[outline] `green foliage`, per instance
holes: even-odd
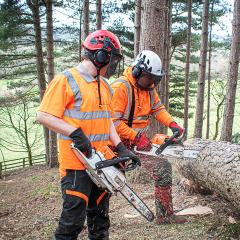
[[[116,20],[115,20],[112,26],[107,29],[110,31],[111,31],[118,36],[119,39],[123,48],[123,54],[131,58],[135,57],[134,56],[133,54],[134,50],[134,35],[133,31],[130,30],[132,29],[125,26],[124,27],[123,19],[119,18]]]
[[[185,74],[184,73],[183,68],[173,64],[171,64],[170,88],[169,97],[169,112],[174,116],[179,118],[183,118],[184,116],[184,87]],[[192,72],[190,73],[189,92],[189,97],[193,97],[196,93],[197,76],[197,72]],[[193,117],[193,113],[189,112],[189,118]],[[188,107],[193,108],[192,104]]]
[[[237,133],[233,135],[232,138],[232,143],[240,144],[240,133]]]
[[[187,8],[186,1],[176,0],[178,1],[173,1],[173,10],[172,21],[173,25],[172,40],[172,54],[170,83],[169,108],[172,115],[181,118],[183,117],[184,101],[184,82],[185,74],[184,70],[186,59],[187,28],[187,23],[188,19],[186,14]],[[202,19],[202,1],[193,1],[192,10],[192,24],[191,45],[191,49],[190,64],[199,64],[199,58],[197,53],[200,49],[200,45],[201,39],[199,30],[201,29]],[[229,12],[229,5],[225,1],[215,0],[210,0],[210,7],[213,1],[214,5],[213,14],[210,10],[210,19],[212,17],[212,24],[214,25],[219,24],[219,18],[228,12]],[[212,51],[217,51],[220,49],[229,49],[229,41],[225,39],[212,38]],[[192,72],[190,76],[190,85],[189,94],[191,98],[196,92],[197,72]],[[194,116],[191,112],[189,117]]]

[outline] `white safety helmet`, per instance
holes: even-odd
[[[137,69],[153,75],[158,76],[160,77],[164,75],[164,72],[162,68],[162,63],[160,58],[157,54],[152,51],[148,50],[144,50],[139,54],[138,54],[133,64],[135,72],[135,74],[133,71],[133,76],[136,77],[138,77],[140,73]]]

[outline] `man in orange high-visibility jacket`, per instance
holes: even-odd
[[[119,62],[122,56],[120,53],[120,43],[117,37],[111,32],[104,30],[99,30],[90,34],[83,43],[84,53],[83,60],[76,68],[71,68],[56,76],[51,82],[45,94],[40,106],[38,113],[37,120],[50,129],[60,134],[59,137],[59,158],[61,181],[61,185],[63,197],[63,207],[58,227],[55,233],[54,239],[59,240],[76,240],[84,225],[85,219],[87,215],[88,235],[88,239],[109,239],[109,229],[110,223],[108,214],[109,204],[109,194],[95,185],[86,172],[83,163],[76,157],[71,149],[70,145],[73,141],[75,146],[89,157],[91,157],[93,147],[97,149],[110,143],[111,142],[120,156],[125,156],[130,158],[140,166],[140,161],[138,157],[124,146],[118,135],[111,119],[110,109],[111,93],[111,88],[103,77],[110,77],[114,73]]]
[[[150,122],[150,118],[154,116],[158,122],[170,128],[174,133],[177,132],[179,136],[182,134],[183,130],[173,119],[170,114],[166,111],[165,107],[161,102],[155,89],[164,74],[163,73],[161,61],[157,54],[148,50],[144,50],[137,56],[133,66],[126,68],[122,77],[121,77],[111,84],[114,91],[114,93],[111,104],[113,121],[119,135],[122,140],[129,146],[136,145],[138,150],[147,151],[151,150],[151,143],[144,133],[144,129],[146,129]],[[185,219],[176,216],[173,212],[171,189],[172,189],[172,171],[171,164],[167,161],[159,161],[153,172],[155,183],[155,196],[156,208],[163,210],[157,213],[157,223],[181,223],[185,222]],[[143,159],[142,163],[144,166],[145,162]]]

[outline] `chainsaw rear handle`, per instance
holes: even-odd
[[[100,169],[108,167],[117,165],[117,164],[126,162],[130,160],[130,158],[128,157],[116,157],[110,160],[106,160],[97,162],[95,165],[96,169],[100,170]]]
[[[178,132],[175,132],[169,139],[156,150],[155,154],[158,155],[162,153],[165,148],[175,142],[172,140],[178,136]]]

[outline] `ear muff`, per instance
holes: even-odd
[[[142,70],[138,64],[137,65],[133,67],[132,72],[132,76],[135,78],[137,78],[141,75],[142,71]]]
[[[144,58],[140,58],[142,59],[139,59],[137,64],[133,67],[132,71],[132,75],[134,78],[138,78],[142,73],[143,70],[142,69],[141,65],[144,64]]]
[[[110,40],[105,38],[103,42],[103,47],[95,52],[94,59],[95,57],[96,64],[102,66],[106,65],[109,61],[110,56],[109,55],[108,49],[110,46],[113,47],[111,44]]]
[[[98,50],[95,53],[95,60],[98,65],[104,65],[108,63],[109,59],[109,55],[107,50],[103,48]]]

